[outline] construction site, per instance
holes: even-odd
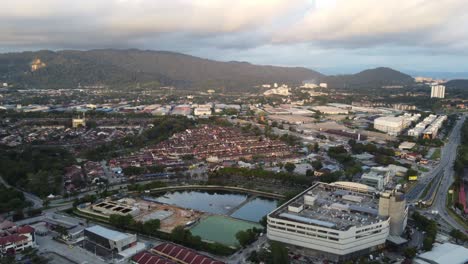
[[[144,222],[155,219],[160,220],[161,225],[160,230],[164,232],[171,232],[176,226],[189,226],[197,222],[205,213],[190,209],[184,209],[176,206],[160,203],[142,198],[125,198],[114,201],[108,200],[99,202],[95,204],[90,204],[79,207],[78,210],[88,214],[95,215],[101,217],[108,218],[113,214],[123,214],[123,209],[128,214],[132,215],[135,221]]]

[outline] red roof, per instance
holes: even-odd
[[[23,235],[19,235],[15,234],[14,235],[10,235],[5,237],[0,237],[0,245],[4,245],[12,243],[15,243],[21,241],[29,239],[25,236]]]
[[[17,233],[22,234],[29,234],[34,233],[35,229],[28,225],[24,225],[26,226],[19,227],[17,230]]]
[[[137,254],[131,259],[135,262],[139,264],[177,264],[160,256],[152,254],[148,252],[141,252]]]
[[[179,261],[183,263],[192,264],[224,264],[224,262],[219,261],[203,255],[197,252],[192,250],[175,244],[169,243],[163,243],[153,248],[153,252],[164,255],[164,256],[168,256]]]

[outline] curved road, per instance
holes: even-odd
[[[454,180],[454,176],[453,161],[455,160],[457,153],[457,148],[460,143],[460,130],[461,126],[465,120],[465,115],[458,122],[451,135],[450,136],[450,142],[448,143],[453,143],[455,147],[451,149],[450,148],[448,153],[443,153],[441,154],[447,156],[451,161],[444,167],[443,174],[438,191],[432,204],[431,209],[433,210],[437,210],[441,219],[442,219],[453,227],[462,231],[466,229],[449,215],[446,206],[446,201],[449,188],[453,184]]]

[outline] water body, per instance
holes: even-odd
[[[230,215],[227,215],[236,207],[237,207],[246,201],[250,196],[246,194],[222,191],[175,191],[148,198],[157,202],[174,205],[180,207],[201,211],[209,213],[230,216],[236,218],[253,222],[257,222],[261,220],[261,218],[273,210],[277,207],[277,200],[257,197],[243,205]]]
[[[219,191],[177,191],[175,192],[170,192],[154,198],[155,201],[162,203],[170,204],[185,208],[188,208],[200,211],[216,214],[226,214],[233,208],[239,205],[247,199],[249,195]]]
[[[266,215],[272,211],[277,208],[277,201],[272,199],[260,198],[256,198],[241,207],[232,214],[231,213],[231,217],[237,218],[254,222],[258,222]]]

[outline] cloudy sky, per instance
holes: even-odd
[[[0,9],[0,52],[45,49],[135,48],[176,51],[213,59],[247,61],[254,63],[293,66],[304,66],[327,73],[342,73],[355,72],[369,67],[388,66],[405,71],[438,72],[468,72],[468,0],[217,0],[8,0],[4,0]]]

